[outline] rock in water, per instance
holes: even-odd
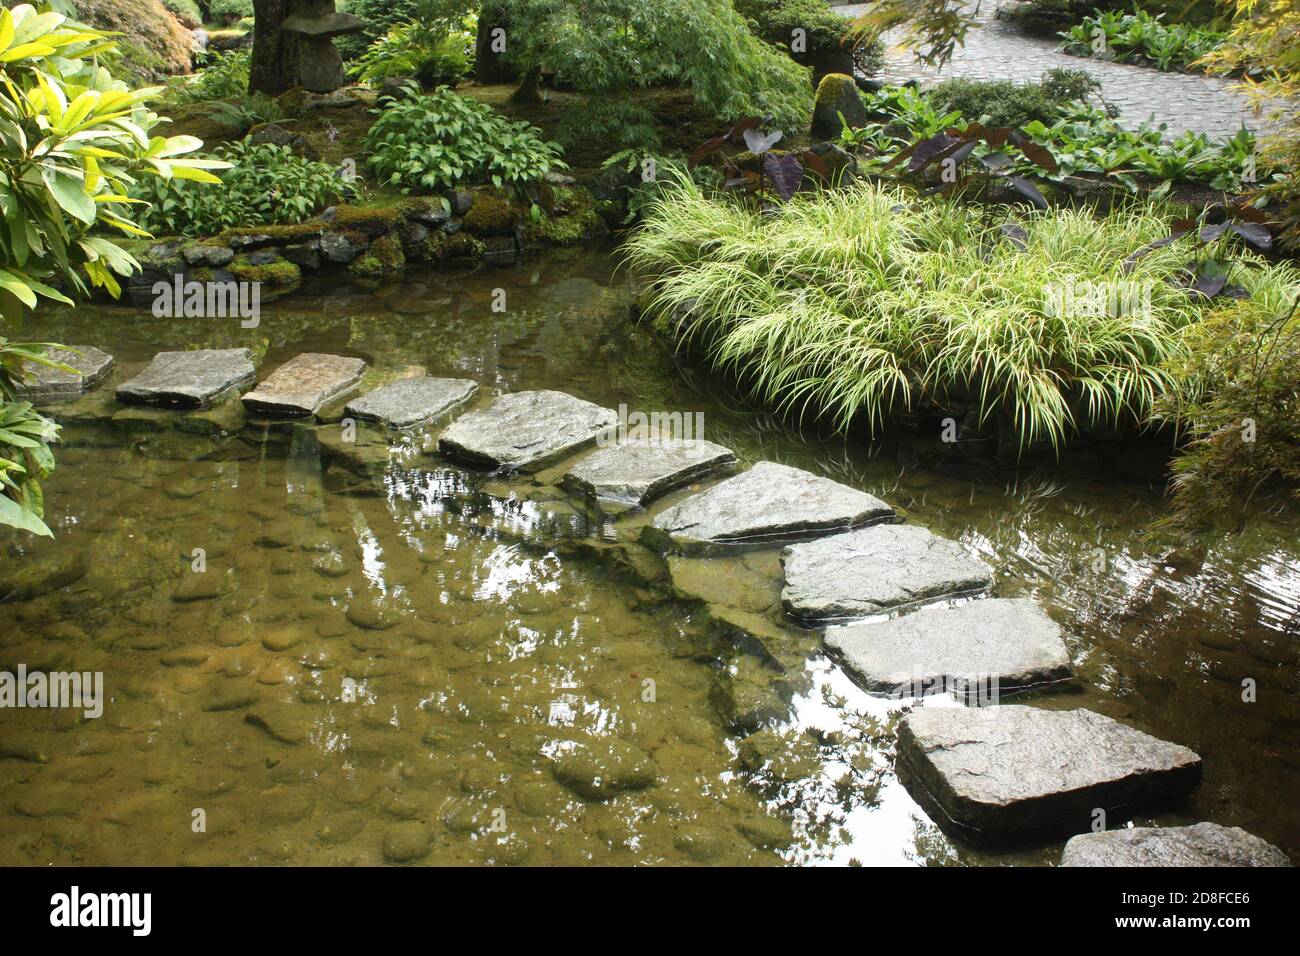
[[[349,391],[360,381],[366,365],[363,359],[319,353],[305,353],[295,357],[277,369],[255,389],[242,397],[245,408],[251,413],[265,415],[301,416],[312,415],[326,402]]]
[[[344,413],[359,419],[378,421],[392,428],[408,428],[436,418],[471,398],[478,388],[477,383],[471,380],[420,376],[401,380],[379,388],[349,402]]]
[[[887,525],[860,530],[786,548],[781,557],[786,582],[781,601],[788,615],[808,621],[846,620],[947,598],[986,592],[993,586],[992,570],[956,543],[913,525]]]
[[[1060,866],[1148,867],[1286,867],[1292,864],[1281,850],[1242,829],[1205,822],[1185,827],[1150,828],[1133,828],[1081,834],[1072,838],[1065,844]]]
[[[690,551],[705,551],[721,546],[817,537],[895,518],[893,508],[871,495],[805,471],[764,460],[743,473],[683,501],[656,516],[646,530],[651,543]]]
[[[29,362],[23,366],[30,380],[17,384],[18,397],[37,403],[57,401],[74,398],[96,387],[109,374],[114,364],[113,357],[93,346],[71,346],[64,348],[52,348],[45,351],[48,359],[68,365],[76,371],[71,372]]]
[[[877,623],[856,624],[829,629],[824,637],[827,647],[841,660],[849,674],[868,691],[909,698],[952,689],[962,700],[994,683],[999,692],[1042,686],[1070,679],[1070,659],[1058,625],[1031,601],[1023,599],[987,599],[949,608],[928,610]]]
[[[642,506],[671,490],[685,485],[735,462],[735,455],[727,448],[705,440],[646,439],[625,442],[598,450],[578,463],[565,475],[563,484],[588,496]]]
[[[552,771],[556,781],[585,799],[596,801],[606,800],[626,791],[644,789],[657,784],[657,769],[649,755],[633,744],[614,738],[595,739],[563,742],[552,757]]]
[[[514,393],[501,396],[485,409],[466,414],[450,426],[438,440],[438,450],[450,457],[489,467],[529,471],[538,469],[591,444],[617,424],[617,413],[561,392],[541,390]]]
[[[1123,812],[1180,798],[1201,782],[1201,759],[1190,749],[1160,740],[1089,710],[1051,711],[1026,706],[1008,705],[986,708],[927,708],[911,711],[899,724],[897,745],[899,778],[940,827],[975,844],[1022,842],[1088,831],[1097,808],[1119,816]]]
[[[186,408],[207,407],[229,392],[255,381],[256,371],[248,348],[233,349],[204,349],[181,352],[160,352],[139,375],[118,386],[116,393],[118,400],[130,404],[149,404]]]

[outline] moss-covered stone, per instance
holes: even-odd
[[[394,205],[338,206],[332,224],[338,228],[358,231],[372,239],[382,236],[396,229],[405,219],[403,204]]]
[[[863,103],[855,80],[851,76],[841,73],[830,73],[823,77],[817,89],[812,124],[812,135],[818,139],[833,139],[839,136],[842,126],[839,116],[843,114],[845,121],[853,128],[865,126],[869,121],[869,116]]]
[[[489,188],[481,188],[475,191],[473,204],[463,218],[463,229],[472,234],[482,236],[494,236],[513,235],[518,217],[508,196],[501,191]]]
[[[301,270],[296,264],[280,258],[268,263],[255,264],[250,261],[248,256],[241,256],[236,258],[229,267],[229,271],[240,281],[259,282],[277,288],[286,288],[298,284],[301,280]]]
[[[548,213],[544,212],[536,219],[530,217],[524,229],[525,242],[554,245],[568,245],[602,236],[607,233],[606,219],[602,215],[593,196],[587,190],[575,187],[559,187],[554,190],[553,210]]]
[[[431,263],[462,259],[479,259],[486,249],[483,239],[462,232],[452,233],[437,232],[411,249],[410,258],[414,261]]]
[[[401,271],[405,267],[406,258],[400,240],[392,235],[385,234],[378,237],[371,243],[367,251],[353,261],[348,268],[349,273],[360,278],[381,278]]]

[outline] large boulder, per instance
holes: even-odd
[[[1282,851],[1242,829],[1209,823],[1182,827],[1152,828],[1139,827],[1083,834],[1074,837],[1067,842],[1062,855],[1060,866],[1149,867],[1286,867],[1291,863]]]
[[[828,73],[818,85],[812,122],[812,135],[816,140],[838,139],[842,129],[840,113],[851,127],[856,128],[869,124],[869,115],[862,102],[857,84],[853,77],[843,73]]]

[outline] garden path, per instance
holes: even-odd
[[[1085,69],[1102,83],[1101,95],[1120,110],[1120,120],[1130,128],[1149,118],[1167,125],[1170,138],[1192,129],[1215,139],[1232,136],[1244,124],[1255,132],[1268,128],[1267,120],[1255,115],[1248,97],[1234,88],[1233,80],[1176,72],[1161,72],[1154,69],[1068,55],[1057,49],[1057,41],[1024,36],[1013,23],[996,18],[1004,0],[985,1],[978,14],[979,22],[942,71],[915,61],[911,51],[898,48],[899,32],[885,35],[889,47],[882,79],[895,84],[914,79],[924,85],[952,77],[984,80],[1007,79],[1018,82],[1037,81],[1044,71],[1054,68]],[[870,8],[868,4],[851,4],[834,7],[842,15],[856,17]]]

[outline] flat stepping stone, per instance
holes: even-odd
[[[1071,838],[1065,845],[1060,865],[1071,867],[1091,866],[1110,867],[1286,867],[1292,864],[1281,850],[1242,829],[1205,822],[1190,826],[1158,828],[1131,828],[1083,834]]]
[[[160,352],[140,374],[118,386],[116,393],[117,400],[130,404],[146,404],[192,408],[207,407],[225,394],[255,381],[256,371],[250,351],[246,348],[232,349],[204,349],[180,352]]]
[[[304,416],[313,414],[328,401],[349,391],[360,381],[366,365],[363,359],[320,353],[304,353],[295,357],[279,367],[252,391],[243,396],[244,407],[251,413],[274,416]]]
[[[349,402],[344,413],[358,419],[376,421],[393,428],[408,428],[434,419],[468,400],[477,390],[478,384],[471,380],[420,376],[405,379],[383,386]]]
[[[763,460],[745,472],[670,507],[654,518],[647,530],[652,540],[688,551],[708,550],[715,547],[815,537],[894,519],[895,513],[889,505],[873,496],[809,472]]]
[[[1201,758],[1188,748],[1165,742],[1089,710],[1053,711],[1013,704],[986,708],[925,708],[913,710],[899,722],[896,763],[900,780],[940,826],[978,844],[1017,842],[1089,831],[1097,808],[1119,815],[1136,807],[1158,804],[1184,795],[1201,781]]]
[[[535,470],[588,446],[619,423],[616,412],[558,391],[541,390],[512,393],[500,396],[486,408],[464,415],[449,427],[438,440],[438,449],[447,456],[496,469]]]
[[[782,593],[782,605],[789,615],[807,621],[832,621],[864,617],[937,600],[987,592],[993,585],[992,569],[957,544],[917,526],[892,524],[868,528],[786,548],[781,557],[786,583]]]
[[[587,496],[641,506],[673,489],[681,487],[736,462],[735,454],[725,447],[703,440],[643,439],[629,441],[599,449],[578,463],[564,476],[563,484]]]
[[[75,398],[98,386],[110,372],[115,364],[112,356],[93,346],[73,346],[64,348],[49,348],[45,357],[72,367],[75,373],[30,362],[25,363],[24,370],[30,377],[28,381],[17,383],[17,391],[20,398],[35,402],[49,402]]]
[[[1025,599],[987,599],[949,608],[925,610],[883,622],[854,624],[827,630],[824,641],[857,683],[871,692],[911,697],[952,690],[963,701],[994,686],[1000,692],[1043,686],[1070,679],[1070,658],[1059,626],[1033,602]]]

